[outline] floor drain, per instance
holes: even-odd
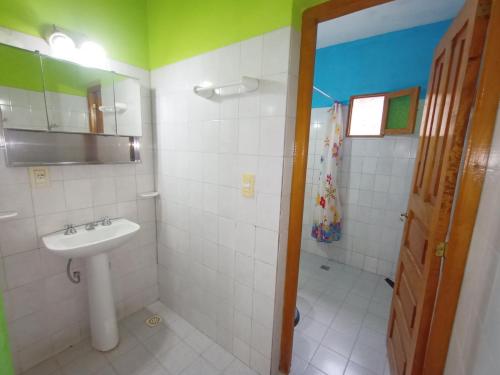
[[[322,270],[326,270],[326,271],[330,270],[330,266],[325,265],[321,265],[320,267]]]
[[[158,315],[154,315],[145,320],[146,325],[152,328],[152,327],[156,327],[160,322],[161,324],[162,318]]]

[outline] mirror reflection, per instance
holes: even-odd
[[[113,81],[113,73],[96,69],[84,67],[79,65],[42,56],[42,63],[49,124],[50,131],[102,134],[116,134],[116,126]]]
[[[141,108],[140,85],[139,81],[133,78],[121,75],[115,74],[114,86],[115,88],[115,105],[116,111],[117,133],[121,135],[136,136],[142,136],[141,125]]]
[[[9,46],[0,44],[0,115],[2,122],[4,128],[17,129],[40,130],[46,131],[48,128],[44,97],[44,89],[39,54]]]

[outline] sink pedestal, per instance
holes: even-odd
[[[111,350],[117,346],[119,341],[119,335],[115,308],[112,289],[109,261],[107,253],[102,253],[86,258],[86,262],[90,315],[90,324],[92,345],[96,350],[103,351],[107,351]]]

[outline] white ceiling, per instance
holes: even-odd
[[[389,3],[370,8],[322,23],[318,26],[317,48],[319,48],[395,31],[454,18],[464,4],[464,0],[396,0]]]

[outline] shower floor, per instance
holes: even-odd
[[[71,347],[31,369],[22,375],[179,375],[257,375],[257,374],[212,340],[203,334],[178,315],[157,301],[146,308],[120,321],[120,345],[112,351],[104,353],[93,350],[88,339],[81,342]],[[163,322],[154,327],[149,327],[145,324],[145,320],[154,314],[158,314],[163,318]]]
[[[381,276],[340,264],[303,251],[301,257],[298,298],[297,305],[301,314],[301,320],[295,329],[291,375],[380,375],[389,374],[386,352],[386,330],[389,314],[392,290]],[[329,270],[321,269],[322,265],[330,266]]]

